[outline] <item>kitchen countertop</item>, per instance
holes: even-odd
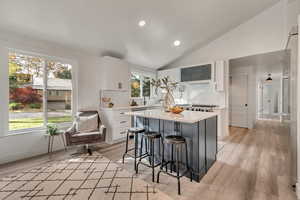
[[[228,108],[224,106],[219,106],[212,109],[215,110],[223,110]]]
[[[130,112],[126,112],[125,115],[136,116],[142,117],[155,119],[159,119],[173,121],[187,123],[195,123],[199,121],[213,117],[218,115],[217,113],[213,112],[202,112],[188,111],[186,110],[179,114],[174,114],[170,112],[165,112],[160,109],[153,109],[151,110],[140,111]]]
[[[159,104],[155,104],[153,105],[146,105],[130,106],[123,106],[119,107],[105,108],[99,108],[102,110],[126,110],[135,109],[142,108],[157,107],[161,107],[161,105]]]

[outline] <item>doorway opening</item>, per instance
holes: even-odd
[[[236,127],[253,128],[257,120],[289,120],[290,112],[289,106],[290,102],[290,82],[289,78],[290,68],[289,64],[290,56],[290,51],[286,50],[244,57],[230,60],[229,63],[229,74],[230,78],[229,89],[229,124]]]

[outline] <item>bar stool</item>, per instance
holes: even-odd
[[[180,178],[189,172],[190,174],[190,179],[192,183],[192,171],[189,166],[188,163],[188,151],[186,139],[182,136],[174,135],[169,135],[164,138],[164,143],[169,144],[173,145],[172,146],[171,160],[164,162],[164,145],[163,143],[162,153],[162,157],[161,166],[159,171],[157,175],[157,183],[159,183],[159,176],[161,172],[162,172],[170,176],[177,178],[178,184],[178,192],[179,196],[181,193],[180,182]],[[186,156],[186,162],[185,166],[186,170],[181,174],[180,175],[179,168],[179,164],[184,165],[180,160],[179,162],[179,154],[182,147],[183,146],[185,146]],[[176,162],[176,175],[173,175],[172,172],[173,167]],[[173,148],[175,145],[176,158],[174,161],[173,157]],[[168,172],[167,167],[168,163],[169,165],[170,163],[171,173]],[[163,170],[163,167],[166,166],[166,171]]]
[[[125,153],[124,153],[122,158],[122,162],[124,165],[124,160],[126,155],[134,158],[134,170],[136,170],[136,166],[137,164],[136,162],[138,157],[143,156],[140,154],[139,156],[137,155],[138,143],[138,135],[145,132],[145,130],[144,128],[140,128],[134,127],[136,128],[129,128],[127,131],[126,144]],[[133,134],[134,136],[134,147],[130,149],[129,150],[128,145],[130,134]],[[134,155],[133,155],[128,152],[133,151],[134,151]]]
[[[150,131],[152,132],[147,132],[142,135],[141,144],[141,148],[143,148],[143,141],[145,140],[146,149],[146,153],[142,156],[140,156],[136,169],[136,173],[138,173],[138,168],[139,164],[141,164],[148,167],[152,169],[152,182],[154,182],[155,177],[155,168],[161,164],[160,162],[156,164],[155,163],[155,147],[154,149],[155,140],[158,139],[160,140],[159,143],[159,153],[160,151],[160,147],[161,138],[161,134],[157,132],[154,132]],[[141,160],[145,158],[149,158],[149,162],[150,164],[144,162]],[[148,141],[149,143],[150,152],[148,152],[148,148],[147,145]]]

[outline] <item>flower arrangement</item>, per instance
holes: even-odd
[[[158,94],[158,89],[162,89],[162,93],[164,94],[163,101],[163,106],[165,111],[169,112],[175,103],[173,95],[174,90],[175,90],[178,85],[178,82],[172,82],[169,77],[170,76],[168,76],[161,79],[156,80],[154,79],[151,80],[151,84],[155,89],[155,93]]]

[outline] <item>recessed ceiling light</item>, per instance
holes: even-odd
[[[180,46],[181,42],[182,41],[176,40],[175,40],[173,44],[175,45],[173,46]]]
[[[138,24],[139,24],[140,27],[142,27],[146,25],[146,21],[144,20],[140,20]]]

